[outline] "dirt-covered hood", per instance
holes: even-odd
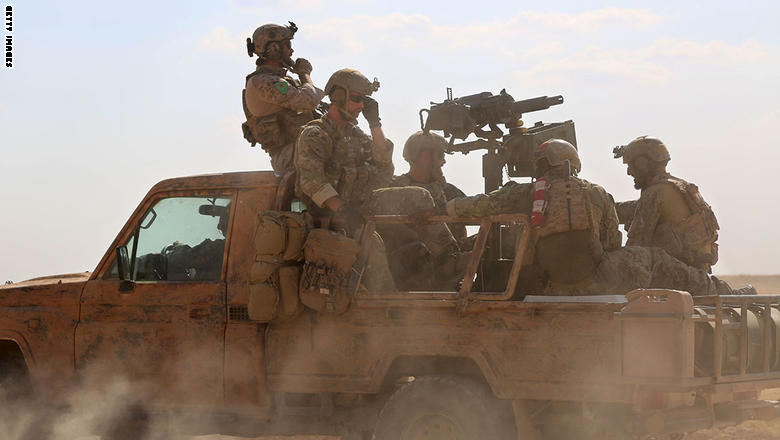
[[[42,286],[63,284],[84,283],[88,280],[91,275],[91,272],[80,272],[82,273],[77,273],[54,275],[34,278],[19,282],[0,285],[0,290],[21,288],[28,287],[38,287]]]

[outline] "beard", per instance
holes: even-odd
[[[634,188],[638,190],[641,190],[647,186],[650,181],[652,176],[641,174],[643,175],[638,175],[633,177],[634,181]]]

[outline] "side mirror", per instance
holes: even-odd
[[[134,282],[131,279],[130,260],[127,248],[126,246],[120,246],[116,248],[116,261],[120,283],[119,290],[123,292],[132,290],[134,286]]]

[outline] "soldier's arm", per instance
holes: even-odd
[[[603,210],[600,235],[602,243],[602,247],[606,250],[610,250],[619,249],[622,245],[622,235],[619,229],[619,218],[614,200],[611,194],[602,188],[600,188],[602,193],[603,206]]]
[[[300,87],[296,87],[288,81],[282,78],[275,78],[270,76],[258,75],[250,79],[258,89],[263,100],[297,112],[309,112],[314,110],[320,102],[324,96],[324,92],[310,83],[304,83]]]
[[[448,182],[444,183],[444,191],[445,197],[447,201],[457,198],[466,197],[466,194],[456,186]]]
[[[327,134],[319,127],[307,126],[299,135],[296,147],[294,164],[297,172],[297,177],[301,191],[320,207],[325,206],[325,202],[333,197],[337,197],[338,193],[328,180],[325,173],[325,163],[332,153],[332,142]]]
[[[662,205],[663,201],[659,193],[660,186],[647,188],[643,191],[636,207],[635,213],[628,231],[628,237],[626,246],[652,246],[653,242],[653,236],[658,225],[663,209]]]
[[[385,138],[380,126],[371,128],[372,136],[370,137],[366,136],[362,131],[356,128],[362,136],[365,136],[366,141],[371,143],[372,153],[372,157],[371,161],[375,168],[375,172],[371,175],[371,185],[376,188],[381,188],[390,186],[393,178],[394,168],[392,157],[394,146],[390,140]],[[375,137],[379,134],[380,138]]]
[[[530,209],[533,197],[533,190],[531,184],[518,184],[514,182],[508,182],[505,186],[488,194],[482,194],[468,197],[456,198],[449,201],[446,206],[447,214],[451,216],[466,217],[480,217],[505,213],[530,213]]]
[[[629,200],[631,201],[617,202],[615,203],[615,207],[620,224],[626,225],[630,225],[634,215],[638,201],[639,200]]]

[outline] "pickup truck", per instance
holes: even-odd
[[[164,180],[153,187],[127,221],[93,272],[42,277],[0,287],[0,382],[6,392],[20,398],[42,398],[53,405],[87,389],[101,392],[125,383],[127,394],[115,398],[128,410],[111,422],[124,428],[103,431],[106,438],[141,438],[142,422],[165,416],[179,420],[192,432],[252,435],[279,434],[339,435],[346,439],[439,439],[678,438],[687,431],[775,416],[775,403],[758,399],[761,390],[780,387],[780,296],[696,297],[674,290],[637,290],[624,296],[550,297],[517,294],[517,282],[529,229],[525,215],[460,220],[481,226],[459,291],[353,292],[347,311],[336,313],[303,307],[295,296],[272,303],[253,303],[253,271],[257,263],[258,229],[263,213],[301,212],[302,205],[294,199],[291,182],[266,171],[204,175]],[[498,226],[517,230],[516,255],[507,257],[506,288],[498,292],[479,291],[474,281],[480,272],[490,229]],[[409,222],[402,216],[370,217],[368,227],[384,222]],[[285,306],[285,314],[262,310]]]

